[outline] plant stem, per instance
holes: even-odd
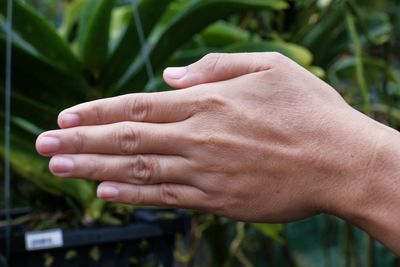
[[[249,261],[241,249],[242,244],[246,236],[245,229],[246,224],[242,222],[238,222],[237,224],[236,222],[236,235],[232,242],[231,243],[229,251],[229,256],[224,265],[226,267],[232,266],[232,261],[235,257],[244,267],[253,267],[252,263]]]
[[[206,218],[205,222],[201,223],[202,224],[197,224],[197,216],[192,219],[196,221],[193,221],[193,228],[194,228],[192,232],[194,240],[193,239],[192,244],[187,254],[183,254],[180,250],[175,252],[175,257],[179,262],[183,263],[187,267],[195,266],[194,265],[194,261],[202,240],[203,240],[203,232],[209,228],[209,227],[215,220],[214,216],[210,215],[207,215]]]
[[[348,10],[346,13],[346,20],[347,26],[354,48],[355,55],[356,73],[356,78],[363,100],[363,112],[367,115],[369,115],[371,110],[371,105],[370,96],[365,76],[363,60],[363,53],[362,44],[357,31],[356,26],[353,15]]]

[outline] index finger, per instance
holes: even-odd
[[[124,121],[146,122],[159,123],[176,122],[184,120],[192,115],[193,111],[193,104],[196,100],[196,95],[190,88],[185,90],[151,93],[144,93],[130,94],[88,102],[66,109],[59,114],[58,121],[59,128],[68,128],[77,126],[92,125],[98,125],[114,123]]]

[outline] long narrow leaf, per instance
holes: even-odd
[[[223,21],[219,21],[206,28],[201,34],[201,38],[204,42],[207,47],[222,47],[236,43],[246,42],[250,40],[250,32],[247,31],[233,24]]]
[[[107,59],[108,55],[109,31],[111,15],[111,12],[115,2],[114,0],[87,0],[83,10],[79,26],[78,39],[80,56],[87,67],[92,70],[98,75]]]
[[[74,26],[78,23],[79,19],[80,14],[81,15],[85,2],[85,0],[78,0],[68,3],[67,5],[64,12],[64,16],[62,24],[59,30],[61,34],[65,39],[69,39],[71,34],[74,30]]]
[[[136,27],[138,27],[135,22],[133,11],[132,12],[129,23],[123,36],[108,62],[101,78],[100,85],[101,87],[106,89],[112,87],[118,81],[141,50],[141,46]],[[171,1],[172,0],[146,0],[140,2],[137,9],[140,17],[143,33],[146,38],[157,23]]]
[[[354,46],[354,53],[356,65],[356,78],[361,94],[363,98],[363,111],[365,114],[369,114],[371,107],[371,101],[369,91],[367,84],[364,69],[362,45],[359,35],[357,31],[353,15],[349,12],[346,12],[346,21],[348,30],[352,41]]]
[[[309,49],[313,54],[316,60],[315,64],[322,65],[328,63],[330,59],[338,54],[342,48],[344,47],[340,46],[339,40],[345,32],[345,26],[343,23],[344,4],[341,2],[339,0],[337,4],[331,4],[332,6],[323,15],[319,22],[310,27],[309,31],[305,37],[301,40],[300,45],[302,45]],[[332,44],[336,44],[333,47]]]
[[[46,20],[38,15],[32,8],[18,0],[15,0],[13,6],[13,30],[21,36],[28,43],[37,50],[40,54],[64,69],[70,71],[77,73],[81,73],[83,69],[82,65],[72,52],[65,41],[59,36],[55,28]],[[7,12],[6,9],[7,5],[6,0],[0,0],[0,15],[5,17]]]
[[[57,122],[56,124],[57,116],[59,111],[35,100],[31,98],[26,97],[14,90],[12,94],[12,102],[13,112],[13,118],[19,118],[28,122],[38,128],[43,129],[53,129],[57,127]],[[4,101],[0,101],[0,110],[4,110]],[[2,86],[0,86],[0,94],[4,96],[4,91]],[[40,116],[37,115],[40,114]]]
[[[23,130],[14,124],[12,125],[11,146],[11,163],[14,172],[34,185],[39,189],[47,192],[56,196],[63,197],[68,196],[73,199],[84,208],[86,207],[95,199],[94,184],[86,181],[69,179],[62,179],[54,177],[48,170],[48,160],[40,156],[36,153],[34,144],[35,136]],[[0,131],[0,157],[4,157],[4,133]],[[3,114],[0,113],[0,123],[4,123],[4,119]]]
[[[74,104],[87,100],[90,95],[90,88],[84,79],[77,75],[72,75],[66,72],[62,69],[56,67],[51,64],[44,58],[40,58],[33,55],[18,45],[13,44],[13,79],[12,81],[13,89],[22,95],[36,100],[56,109],[62,109]],[[5,51],[5,39],[0,37],[0,51]],[[0,80],[4,80],[4,65],[0,65]],[[5,53],[0,53],[0,61],[4,62]]]

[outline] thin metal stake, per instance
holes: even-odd
[[[12,43],[13,35],[12,31],[13,21],[13,0],[8,0],[7,3],[6,35],[6,63],[5,86],[5,131],[5,146],[4,169],[4,202],[6,215],[6,219],[7,225],[5,228],[5,256],[7,261],[9,260],[10,252],[11,230],[11,217],[10,213],[11,207],[11,180],[10,157],[10,139],[11,131],[10,133],[11,125],[11,94],[12,64]]]
[[[137,0],[130,0],[131,3],[133,8],[133,14],[135,22],[135,24],[138,36],[142,49],[142,58],[145,64],[147,74],[149,79],[150,87],[152,89],[157,89],[153,67],[151,63],[149,55],[150,53],[149,44],[147,43],[142,24],[139,12]]]

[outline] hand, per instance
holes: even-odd
[[[211,54],[189,67],[167,69],[163,78],[173,87],[189,89],[149,94],[132,94],[85,103],[65,110],[59,116],[59,125],[62,129],[43,133],[37,140],[37,150],[43,155],[52,157],[49,169],[56,175],[62,177],[76,177],[104,181],[98,188],[98,196],[105,200],[142,205],[152,205],[203,210],[239,220],[263,222],[285,222],[299,219],[321,212],[337,213],[350,203],[366,199],[362,181],[369,179],[369,166],[374,166],[375,155],[387,131],[385,127],[368,118],[347,105],[335,90],[286,57],[276,53],[253,53],[249,54]]]

